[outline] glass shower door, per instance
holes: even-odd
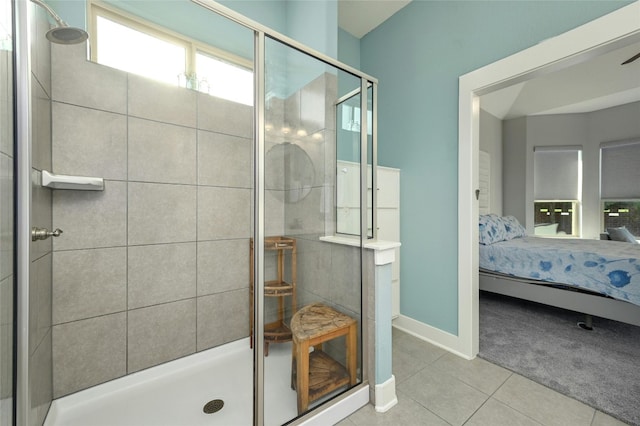
[[[360,88],[360,79],[267,36],[265,43],[264,201],[264,304],[263,315],[265,343],[264,416],[266,425],[282,424],[304,414],[362,381],[361,330],[362,309],[360,220],[356,212],[352,245],[337,244],[332,240],[336,233],[336,189],[337,151],[336,106],[341,97]],[[360,133],[358,129],[349,135],[359,142],[349,148],[355,156],[349,165],[355,177],[351,207],[359,211],[360,157]]]
[[[13,385],[14,344],[13,346],[14,322],[13,310],[14,302],[13,230],[13,139],[13,55],[12,42],[13,36],[12,13],[12,2],[1,2],[0,7],[0,426],[13,425],[13,400],[14,396]]]

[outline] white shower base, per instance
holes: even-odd
[[[183,358],[111,381],[53,401],[44,426],[198,426],[202,425],[245,426],[253,424],[253,359],[247,338]],[[291,347],[290,343],[269,346],[269,356],[265,358],[265,425],[280,425],[297,417],[296,392],[290,388]],[[202,407],[212,399],[224,399],[224,407],[215,414],[205,414]]]

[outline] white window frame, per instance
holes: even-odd
[[[156,38],[185,48],[185,73],[187,77],[196,75],[196,53],[200,53],[230,64],[253,72],[253,62],[249,60],[190,38],[182,34],[170,30],[119,9],[113,6],[97,0],[89,0],[87,12],[88,16],[91,51],[91,61],[98,63],[99,53],[97,47],[97,20],[99,16]]]

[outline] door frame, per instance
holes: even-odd
[[[458,333],[455,351],[470,359],[478,355],[479,343],[478,224],[478,202],[474,193],[478,189],[479,157],[479,126],[480,96],[528,80],[580,63],[640,39],[640,1],[636,1],[602,17],[501,60],[459,77],[458,214]]]

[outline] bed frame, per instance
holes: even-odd
[[[586,314],[586,321],[579,325],[586,329],[590,329],[591,323],[591,315],[635,325],[640,327],[640,307],[628,302],[615,299],[595,293],[576,290],[572,288],[563,288],[550,283],[509,276],[488,271],[480,270],[479,275],[479,289],[486,291],[540,303]]]

